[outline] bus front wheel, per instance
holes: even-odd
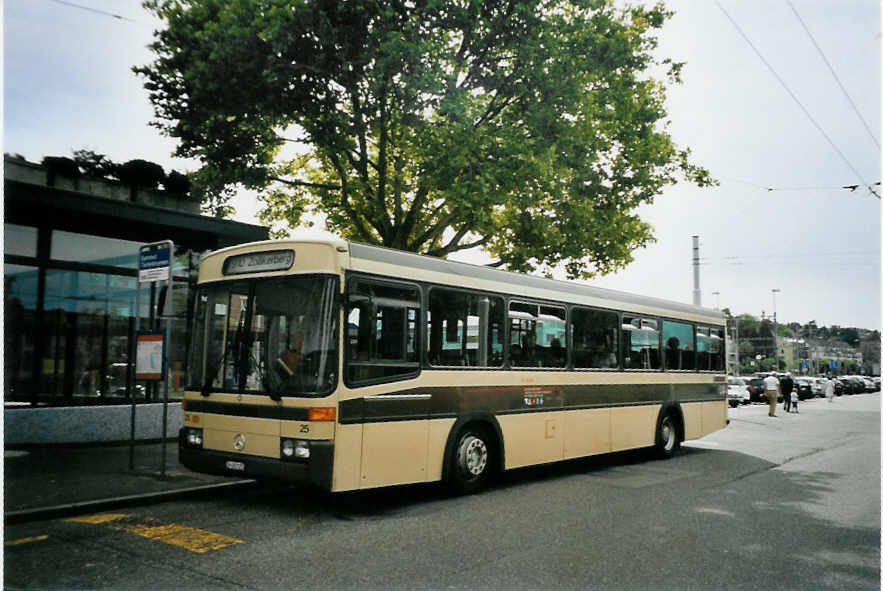
[[[468,426],[459,433],[453,448],[449,466],[448,483],[455,492],[462,494],[470,494],[476,492],[487,485],[492,476],[495,457],[495,445],[486,430],[472,426]]]

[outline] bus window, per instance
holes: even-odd
[[[723,345],[724,339],[722,329],[699,326],[696,331],[697,359],[697,369],[701,371],[723,371],[724,365],[724,349]]]
[[[566,308],[550,306],[540,306],[539,310],[538,339],[537,347],[541,360],[541,367],[554,367],[558,368],[565,367],[567,363],[566,354],[567,347],[566,328]]]
[[[510,342],[510,362],[513,367],[566,367],[566,311],[563,307],[539,305],[522,302],[510,302],[509,312]]]
[[[664,356],[665,356],[665,370],[690,370],[695,369],[695,351],[693,329],[691,324],[664,321],[662,337],[665,344]]]
[[[636,317],[623,316],[622,329],[623,365],[624,369],[660,369],[659,333],[657,329],[658,324],[656,320]]]
[[[348,362],[348,378],[351,383],[372,382],[418,373],[419,367],[417,340],[418,336],[417,323],[419,316],[419,293],[415,287],[395,285],[358,280],[353,282],[348,295],[346,315],[347,321],[346,358]]]
[[[619,364],[617,356],[618,348],[618,333],[619,323],[618,316],[615,312],[578,308],[574,308],[572,314],[573,336],[573,362],[575,368],[595,368],[606,369],[617,368]]]
[[[503,342],[501,337],[504,324],[502,299],[440,288],[432,288],[429,297],[427,352],[429,363],[435,366],[478,367],[498,367],[502,365]]]
[[[710,370],[710,348],[711,346],[710,331],[709,327],[698,326],[696,330],[696,344],[697,370],[704,371]]]

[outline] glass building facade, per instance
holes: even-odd
[[[169,398],[178,398],[186,381],[184,366],[199,257],[207,250],[268,237],[265,228],[121,201],[113,201],[34,184],[13,181],[5,178],[4,270],[4,400],[6,405],[51,406],[130,403],[133,395],[136,401],[156,401],[159,391],[153,382],[135,382],[132,373],[136,330],[171,329]],[[175,245],[171,299],[163,288],[167,282],[138,284],[138,248],[147,243],[171,238]],[[170,300],[174,317],[158,319],[167,309]],[[105,213],[95,214],[95,199],[100,199]]]

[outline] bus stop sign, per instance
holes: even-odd
[[[142,246],[139,250],[139,283],[146,283],[158,281],[168,281],[170,274],[171,257],[172,247],[172,242],[167,240]]]

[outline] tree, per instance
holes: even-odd
[[[166,177],[163,183],[163,188],[169,192],[181,196],[186,196],[189,192],[191,184],[187,175],[174,170],[172,170]]]
[[[111,160],[104,154],[100,154],[88,149],[81,149],[72,151],[74,160],[84,175],[99,178],[104,178],[115,177],[118,165]]]
[[[148,0],[145,5],[168,24],[151,46],[156,60],[134,70],[144,77],[160,128],[180,141],[176,154],[203,161],[203,192],[216,212],[227,207],[231,185],[257,189],[264,204],[262,220],[296,227],[307,213],[323,213],[328,227],[348,239],[441,256],[480,245],[496,259],[493,264],[521,271],[562,265],[570,276],[588,277],[620,268],[632,260],[632,251],[653,241],[652,228],[634,213],[639,204],[650,203],[663,187],[683,179],[705,186],[713,183],[707,171],[689,162],[689,150],[676,147],[666,130],[665,84],[651,75],[658,73],[670,84],[679,83],[682,64],[654,57],[658,31],[671,14],[662,6],[617,8],[613,0],[566,1],[494,0],[374,2],[191,0]]]
[[[141,187],[155,189],[165,180],[166,176],[164,170],[161,165],[141,159],[135,159],[126,162],[116,167],[116,174],[121,182],[132,187]]]
[[[845,328],[840,331],[839,338],[848,344],[853,347],[858,347],[859,343],[859,338],[858,331],[854,328]]]

